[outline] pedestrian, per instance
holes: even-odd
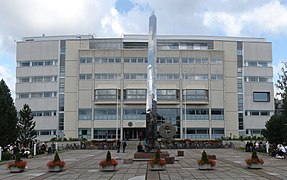
[[[123,140],[123,153],[125,153],[125,151],[127,144],[126,140]]]
[[[118,138],[117,143],[117,153],[120,153],[120,148],[121,142]]]

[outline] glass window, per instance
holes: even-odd
[[[29,82],[29,79],[31,78],[27,77],[23,77],[19,78],[19,81],[20,83]]]
[[[251,111],[250,114],[252,116],[259,116],[259,111]]]
[[[256,102],[269,102],[270,100],[270,92],[253,92],[253,101]]]
[[[27,62],[20,62],[20,67],[25,67],[30,66],[30,62],[29,61]]]
[[[115,109],[95,109],[95,113],[94,117],[96,117],[93,119],[98,120],[115,120],[120,117],[116,115],[117,113],[116,114],[117,110]],[[120,110],[118,110],[118,113],[120,113]]]
[[[79,109],[79,120],[92,120],[92,109]]]
[[[29,98],[29,93],[20,93],[19,96],[19,98]]]

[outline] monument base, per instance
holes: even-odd
[[[136,152],[134,155],[134,160],[148,160],[152,159],[155,155],[155,152]],[[169,157],[169,153],[166,151],[161,151],[160,157],[163,158],[167,158]]]

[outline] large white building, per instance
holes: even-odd
[[[36,123],[36,128],[39,140],[48,140],[57,135],[65,134],[65,138],[108,139],[116,139],[116,137],[132,139],[138,139],[140,135],[145,135],[146,72],[147,66],[147,35],[124,35],[118,38],[100,38],[88,35],[79,35],[75,36],[55,36],[27,37],[17,43],[16,98],[16,106],[19,111],[25,103],[31,107]],[[261,38],[202,36],[168,35],[159,35],[157,42],[157,67],[158,126],[165,122],[171,122],[176,128],[176,138],[211,139],[234,136],[260,134],[261,129],[265,129],[265,122],[273,115],[274,111],[272,72],[272,44]]]

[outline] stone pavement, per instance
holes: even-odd
[[[176,157],[175,164],[166,164],[166,170],[162,171],[149,171],[147,167],[147,161],[135,161],[131,164],[124,164],[123,159],[133,158],[134,150],[128,148],[126,153],[116,153],[116,150],[111,150],[112,157],[118,160],[119,164],[116,172],[101,172],[98,165],[99,161],[105,159],[107,150],[72,150],[59,153],[61,160],[66,161],[66,166],[63,172],[56,173],[48,172],[46,165],[48,161],[53,160],[54,155],[48,155],[36,157],[27,160],[28,164],[28,168],[22,173],[10,173],[7,169],[6,164],[0,163],[0,179],[11,180],[22,180],[31,179],[35,180],[48,179],[62,179],[71,180],[75,179],[80,180],[130,180],[140,180],[144,179],[153,180],[168,180],[213,179],[238,179],[287,179],[287,159],[278,159],[259,153],[258,154],[265,162],[262,169],[256,170],[247,169],[246,166],[245,159],[251,156],[251,153],[247,153],[236,149],[206,149],[207,154],[215,154],[217,157],[217,162],[216,166],[213,170],[205,171],[201,171],[197,169],[197,160],[200,159],[203,149],[184,149],[184,157],[177,157],[177,152],[177,150],[167,150],[170,154],[172,156]]]

